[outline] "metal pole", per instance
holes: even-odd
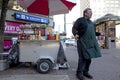
[[[66,14],[64,14],[64,31],[66,34]]]

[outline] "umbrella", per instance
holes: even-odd
[[[43,15],[50,16],[58,14],[62,14],[67,13],[77,4],[72,2],[71,2],[67,0],[16,0],[18,1],[18,5],[19,4],[25,9],[29,12],[32,13],[42,14]]]

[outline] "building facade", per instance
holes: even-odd
[[[80,0],[80,15],[82,18],[83,14],[83,10],[86,8],[90,7],[90,0]]]
[[[119,16],[120,14],[120,9],[119,11],[120,7],[120,0],[90,0],[90,6],[93,10],[93,15],[92,20],[96,20],[96,19],[101,17],[104,16],[104,15],[110,13],[108,14],[113,14]]]

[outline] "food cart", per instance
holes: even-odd
[[[12,63],[17,64],[19,63],[17,62],[31,63],[35,63],[33,64],[37,65],[37,71],[40,73],[47,73],[51,70],[54,69],[65,68],[69,68],[69,63],[68,65],[67,60],[64,53],[63,44],[62,44],[63,42],[59,40],[39,40],[40,38],[29,39],[25,38],[23,40],[23,35],[22,37],[22,41],[20,38],[17,43],[13,45],[10,51],[9,57],[8,58],[8,62],[14,64]],[[39,36],[37,36],[38,37],[39,37],[41,36],[38,34]],[[35,34],[35,38],[36,36]]]

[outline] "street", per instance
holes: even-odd
[[[56,80],[63,80],[62,76],[63,77],[64,75],[69,77],[67,78],[69,79],[63,79],[66,80],[78,80],[75,75],[76,70],[77,66],[77,62],[78,58],[77,49],[78,48],[70,46],[66,48],[65,54],[67,58],[68,62],[70,66],[70,68],[68,69],[52,70],[50,73],[46,74],[39,74],[36,70],[36,68],[32,66],[28,67],[26,66],[20,65],[16,67],[8,69],[4,71],[0,72],[0,80],[9,80],[4,78],[6,77],[6,78],[10,76],[17,75],[17,76],[20,75],[20,76],[25,75],[29,75],[27,76],[34,75],[38,75],[42,77],[46,77],[48,78],[46,79],[42,79],[44,78],[38,79],[38,78],[34,76],[34,79],[31,79],[28,80],[32,80],[36,79],[37,80],[45,80],[49,79],[47,80],[53,80],[49,78],[51,77],[47,77],[48,76],[58,76],[62,78],[57,79],[56,77]],[[92,60],[92,63],[90,67],[90,72],[94,77],[95,78],[91,80],[120,80],[120,49],[103,49],[101,50],[102,54],[102,57],[98,58]],[[86,80],[90,80],[88,79],[86,78]],[[13,80],[17,80],[19,79],[15,79]]]

